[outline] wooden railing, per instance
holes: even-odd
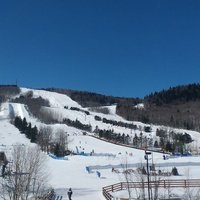
[[[156,187],[167,188],[177,187],[181,188],[194,187],[200,187],[200,179],[191,179],[183,180],[179,179],[181,180],[165,180],[153,181],[149,182],[149,186],[152,188]],[[148,182],[121,182],[119,183],[107,186],[102,188],[103,196],[106,198],[104,199],[111,200],[115,198],[109,193],[111,192],[115,192],[123,190],[125,190],[128,188],[148,188]]]

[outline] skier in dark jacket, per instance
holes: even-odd
[[[73,193],[71,188],[69,188],[68,192],[68,196],[69,200],[73,200],[71,199],[72,193]]]

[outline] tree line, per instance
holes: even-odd
[[[128,134],[124,135],[126,134],[115,133],[113,129],[103,130],[98,128],[98,126],[97,125],[94,131],[94,132],[98,137],[106,139],[106,140],[118,143],[130,145],[136,148],[142,149],[155,148],[155,151],[160,151],[169,152],[174,153],[172,154],[178,153],[182,154],[187,153],[186,145],[192,142],[193,141],[191,137],[188,133],[176,133],[173,131],[168,132],[167,130],[163,129],[157,129],[156,132],[156,140],[154,137],[154,139],[150,136],[141,131],[139,134],[135,133],[134,137],[132,137]],[[149,126],[144,129],[148,132],[149,132]]]
[[[20,88],[16,85],[0,85],[0,104],[6,101],[11,97],[20,93]]]
[[[94,131],[95,134],[100,138],[104,138],[104,139],[119,143],[124,144],[129,144],[129,137],[128,133],[126,136],[123,132],[123,134],[113,132],[115,131],[113,130],[105,130],[105,129],[103,130],[98,128],[98,126],[97,126]]]
[[[83,124],[78,120],[76,118],[75,122],[74,120],[69,120],[71,119],[64,118],[63,121],[63,123],[69,126],[75,127],[75,128],[90,132],[92,131],[92,126],[89,124]]]
[[[53,138],[53,129],[48,126],[42,126],[38,129],[36,126],[32,127],[31,123],[28,123],[26,119],[26,118],[21,119],[21,117],[17,116],[16,116],[14,120],[14,124],[19,130],[22,134],[25,134],[26,138],[28,138],[29,139],[31,143],[35,143],[39,145],[42,151],[49,153],[52,153],[57,156],[65,156],[68,152],[69,154],[68,143],[69,143],[68,134],[61,129],[58,129],[56,133],[55,132],[56,137]]]
[[[29,140],[30,138],[30,142],[35,143],[37,143],[38,134],[38,130],[36,126],[32,127],[31,123],[27,123],[26,118],[21,119],[21,117],[17,116],[16,116],[14,120],[14,124],[19,130],[23,135],[24,133]]]
[[[151,104],[156,104],[154,105],[160,106],[166,104],[176,104],[183,103],[191,101],[199,101],[200,99],[200,84],[198,83],[193,83],[195,84],[181,85],[175,87],[171,87],[167,90],[163,90],[160,92],[156,92],[149,95],[144,98],[144,100]]]
[[[164,151],[173,153],[178,153],[183,154],[187,152],[186,145],[187,144],[191,143],[193,141],[191,137],[188,133],[176,133],[173,131],[168,132],[164,129],[157,129],[156,132],[156,136],[159,137],[159,143],[157,142],[154,143],[154,147],[158,146],[159,147],[163,149]]]

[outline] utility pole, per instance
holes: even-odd
[[[145,151],[145,156],[144,157],[147,162],[147,174],[148,188],[148,200],[151,200],[150,193],[150,186],[149,173],[149,169],[148,156],[151,155],[151,152]]]

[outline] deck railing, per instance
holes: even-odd
[[[165,180],[153,181],[149,182],[150,187],[153,188],[157,187],[166,188],[171,188],[175,187],[179,188],[196,187],[200,187],[200,179],[189,179],[183,180],[185,179],[180,179],[178,180]],[[109,193],[114,192],[125,190],[128,188],[148,188],[148,182],[121,182],[116,184],[115,184],[104,187],[103,187],[102,191],[104,196],[106,200],[111,200],[115,198]]]

